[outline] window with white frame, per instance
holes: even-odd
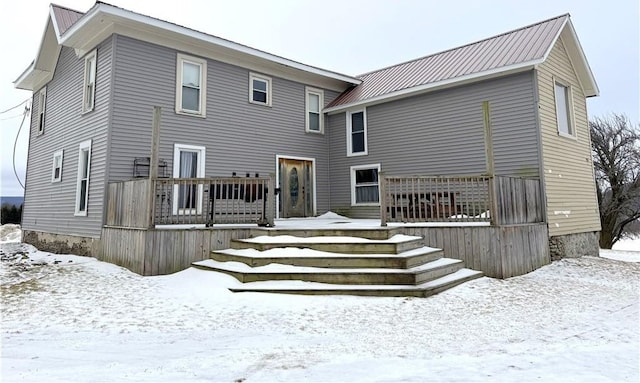
[[[570,136],[575,136],[572,121],[571,107],[572,108],[570,87],[556,81],[554,84],[554,88],[556,112],[557,124],[559,134]]]
[[[352,205],[379,205],[379,178],[380,164],[371,164],[373,165],[351,166],[351,199]]]
[[[96,50],[90,53],[85,56],[84,77],[83,100],[83,112],[88,112],[94,109],[95,100],[96,80]]]
[[[180,144],[174,144],[173,173],[174,178],[203,178],[205,174],[205,147]],[[202,201],[203,189],[202,185],[197,185],[196,184],[174,185],[173,214],[200,214],[202,210]]]
[[[63,155],[63,150],[59,150],[54,153],[53,156],[52,173],[52,177],[51,182],[60,182],[61,180],[62,175]]]
[[[38,97],[38,134],[43,134],[44,132],[45,117],[46,99],[46,87],[45,87],[40,90]]]
[[[367,144],[367,134],[366,111],[364,108],[363,110],[348,112],[346,114],[347,122],[346,120],[347,132],[347,155],[350,156],[365,155],[368,153]]]
[[[91,149],[92,141],[88,140],[83,142],[79,146],[77,184],[76,192],[75,215],[82,216],[86,216],[87,212],[89,192],[90,169],[91,155]]]
[[[260,104],[268,106],[271,106],[271,102],[272,98],[271,95],[271,78],[264,76],[250,73],[249,80],[249,102],[251,103]]]
[[[196,116],[205,117],[207,63],[205,59],[185,55],[177,53],[176,95],[176,113],[194,115]]]
[[[324,124],[323,121],[322,110],[324,103],[324,93],[322,90],[310,88],[306,88],[306,131],[308,132],[323,133]]]

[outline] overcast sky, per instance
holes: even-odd
[[[402,1],[362,0],[280,1],[270,0],[248,1],[182,0],[176,1],[112,0],[107,2],[134,11],[169,21],[308,64],[350,75],[355,75],[475,41],[569,12],[574,26],[600,89],[600,97],[588,99],[589,117],[615,112],[627,114],[635,124],[639,121],[639,34],[640,36],[638,0],[548,0],[526,1],[502,0],[454,0],[446,1],[424,0]],[[0,63],[0,112],[22,102],[31,96],[29,92],[13,89],[13,82],[34,59],[47,22],[49,0],[2,0],[0,4],[0,34],[2,41],[3,59]],[[12,158],[14,142],[20,126],[22,107],[0,115],[1,168],[0,195],[23,195],[13,173]],[[19,177],[24,183],[28,137],[28,122],[19,134],[16,155],[16,166]],[[57,4],[85,12],[94,4],[94,0],[56,0]]]

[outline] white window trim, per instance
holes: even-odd
[[[346,122],[347,144],[347,157],[351,157],[368,155],[368,138],[367,117],[366,108],[355,110],[346,112]],[[352,143],[352,120],[351,115],[357,113],[363,112],[364,138],[364,152],[353,152]]]
[[[253,104],[267,106],[272,106],[272,79],[269,77],[250,72],[249,77],[249,102]],[[265,82],[267,86],[267,102],[265,103],[258,101],[253,100],[253,80],[257,80]]]
[[[561,80],[557,78],[553,77],[552,88],[554,100],[554,107],[556,119],[556,127],[558,135],[567,138],[573,139],[577,139],[576,126],[574,121],[573,100],[573,91],[571,85],[567,82]],[[571,133],[567,133],[560,131],[560,124],[558,116],[558,105],[556,97],[556,85],[559,85],[567,89],[567,110],[568,114],[567,118],[569,119],[568,123],[568,127]]]
[[[77,179],[76,186],[75,216],[87,216],[88,208],[88,201],[90,185],[91,159],[91,152],[92,140],[87,140],[79,144],[78,157]],[[81,182],[82,178],[81,173],[81,166],[80,161],[82,157],[82,153],[83,149],[88,151],[87,164],[87,185],[85,193],[85,210],[79,210],[80,206],[80,202]]]
[[[97,52],[98,51],[94,50],[85,56],[84,67],[83,93],[82,106],[82,112],[85,113],[92,111],[95,107],[96,86],[97,76]],[[92,94],[90,99],[88,99],[87,90],[90,84],[92,88]],[[89,80],[91,72],[93,72],[94,83],[89,84]],[[93,60],[90,65],[89,62],[92,58]]]
[[[369,169],[376,168],[378,171],[378,180],[379,200],[383,197],[380,194],[380,175],[381,167],[379,163],[377,164],[372,164],[352,166],[350,168],[351,190],[351,206],[380,206],[380,201],[376,203],[356,203],[356,170]]]
[[[58,150],[60,151],[56,151],[53,155],[52,172],[51,183],[57,182],[61,182],[63,166],[64,151],[62,150]],[[57,178],[55,177],[56,163],[56,159],[59,158],[60,167],[59,168],[60,170]]]
[[[197,178],[205,178],[206,151],[206,147],[202,146],[189,145],[185,144],[174,144],[173,171],[173,178],[179,178],[180,170],[180,151],[198,151]],[[179,192],[178,185],[174,185],[173,190],[174,199],[172,197],[172,210],[174,215],[181,213],[186,213],[185,209],[178,209],[178,199],[177,197]],[[198,203],[196,208],[196,212],[191,212],[193,213],[202,214],[203,194],[203,185],[198,185]]]
[[[44,134],[44,129],[46,117],[46,96],[47,90],[46,86],[42,88],[38,94],[38,112],[37,117],[38,131],[38,135]]]
[[[176,78],[176,99],[175,110],[177,114],[201,117],[206,118],[206,106],[207,84],[207,60],[200,58],[177,53]],[[187,62],[196,65],[200,66],[200,81],[201,79],[200,89],[199,110],[195,111],[183,109],[182,106],[182,80],[183,62]]]
[[[322,110],[324,106],[324,90],[309,87],[305,87],[305,131],[309,133],[324,134],[324,116]],[[310,130],[310,121],[309,116],[310,110],[309,95],[311,94],[319,96],[319,130]]]

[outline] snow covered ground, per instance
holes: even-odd
[[[240,284],[233,278],[212,272],[192,269],[168,276],[143,278],[117,266],[74,255],[51,255],[19,242],[18,228],[0,227],[1,331],[1,382],[24,382],[380,382],[479,381],[640,382],[640,264],[637,253],[626,251],[602,251],[602,255],[613,259],[588,257],[558,261],[529,274],[505,280],[482,278],[429,298],[320,297],[229,293],[226,287]]]

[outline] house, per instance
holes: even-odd
[[[314,67],[98,1],[86,14],[52,4],[36,59],[15,82],[15,87],[33,92],[23,225],[24,240],[45,248],[100,256],[108,213],[109,185],[148,173],[155,107],[161,107],[158,149],[160,176],[185,179],[219,177],[259,178],[273,174],[281,192],[275,211],[279,217],[315,216],[331,210],[353,217],[381,217],[379,173],[402,175],[456,176],[489,174],[539,180],[543,208],[540,220],[547,230],[552,254],[558,257],[597,253],[600,226],[590,151],[585,97],[598,96],[598,89],[568,14],[469,44],[355,77]],[[215,189],[195,184],[181,192],[174,184],[173,212],[203,210],[202,194],[205,189],[213,196]]]

